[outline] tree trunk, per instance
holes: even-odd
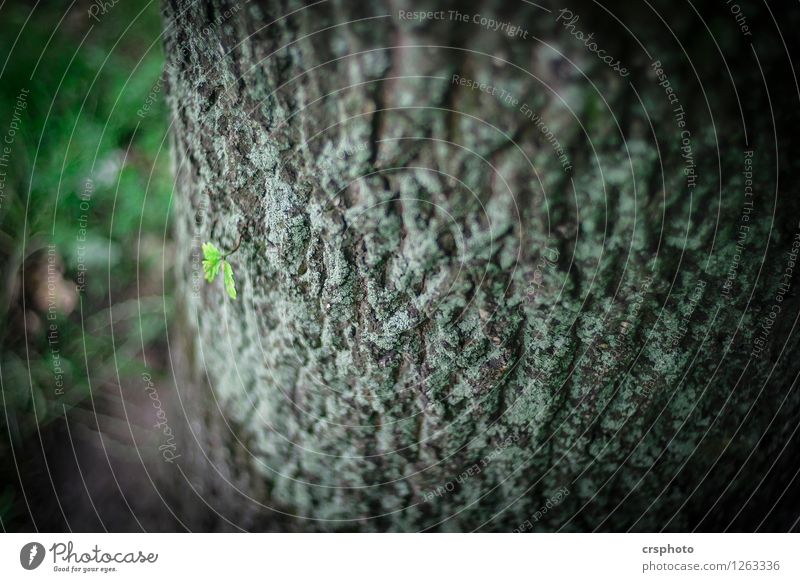
[[[788,464],[800,401],[791,385],[799,366],[785,357],[798,346],[789,333],[798,310],[794,283],[782,299],[782,316],[758,343],[795,235],[797,202],[776,196],[776,130],[766,113],[767,93],[748,41],[720,9],[712,14],[725,26],[720,53],[691,10],[668,10],[675,37],[645,4],[618,15],[637,37],[630,36],[607,11],[587,2],[566,12],[521,1],[326,1],[307,7],[299,1],[169,0],[165,4],[166,87],[173,116],[178,287],[194,339],[188,357],[209,389],[179,383],[182,401],[195,404],[196,428],[184,435],[184,468],[194,481],[214,478],[227,497],[205,499],[231,526],[309,530],[577,530],[789,528],[797,516],[772,506],[794,481]],[[207,241],[229,251],[239,295],[235,301],[202,280],[200,244]],[[759,57],[769,65],[780,62],[779,46],[764,15]],[[596,47],[620,62],[607,64],[574,31],[595,32]],[[720,56],[749,60],[734,72],[739,100]],[[743,168],[752,161],[755,196],[746,197]],[[442,19],[419,21],[404,11],[443,11]],[[472,20],[476,13],[510,25],[503,27]],[[694,74],[680,46],[691,52]]]

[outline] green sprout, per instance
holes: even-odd
[[[232,268],[227,258],[238,249],[239,244],[230,252],[224,253],[212,243],[208,242],[202,245],[204,258],[202,265],[206,280],[210,283],[214,281],[221,270],[223,273],[224,287],[231,299],[236,299],[237,293]]]

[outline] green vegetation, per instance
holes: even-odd
[[[39,448],[38,438],[28,438],[78,407],[95,407],[85,399],[105,389],[119,394],[120,387],[146,367],[157,376],[159,346],[173,301],[168,293],[171,246],[168,230],[171,185],[166,144],[166,108],[160,95],[162,64],[158,4],[118,3],[97,24],[86,14],[86,7],[39,3],[34,10],[26,3],[7,3],[0,12],[0,62],[8,62],[0,78],[0,136],[9,136],[13,125],[13,143],[4,159],[2,197],[0,201],[0,264],[4,276],[0,290],[0,307],[5,324],[0,332],[0,407],[0,457],[7,461],[0,468],[0,525],[13,530],[25,507],[14,465],[25,462],[24,447]],[[26,492],[36,484],[25,483]]]

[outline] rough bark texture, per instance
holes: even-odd
[[[786,469],[800,402],[791,387],[798,365],[785,357],[798,346],[784,343],[798,310],[793,283],[759,358],[750,354],[776,292],[796,228],[796,201],[776,195],[775,136],[764,85],[749,47],[725,18],[720,40],[725,58],[748,60],[735,70],[750,141],[745,145],[739,108],[720,54],[689,9],[670,11],[670,25],[692,56],[702,87],[675,39],[646,4],[619,15],[646,45],[651,57],[596,5],[572,8],[606,51],[624,59],[631,76],[622,79],[565,31],[552,4],[549,13],[525,2],[327,2],[308,8],[296,1],[249,2],[168,0],[165,6],[168,96],[173,115],[181,295],[197,338],[192,357],[212,388],[181,394],[207,408],[197,429],[215,466],[254,501],[239,495],[214,507],[239,525],[307,530],[511,530],[527,523],[536,530],[740,528],[788,528],[796,517],[771,508],[794,476]],[[230,249],[242,240],[232,258],[241,297],[230,302],[218,286],[200,285],[198,245],[207,240]],[[529,31],[528,39],[513,38],[472,23],[402,21],[397,10],[457,10],[519,24]],[[734,259],[744,200],[744,150],[754,150],[755,202],[742,259]],[[691,179],[674,110],[650,65],[660,60],[685,112],[696,181]],[[514,95],[516,104],[450,82],[454,74],[493,85]],[[758,40],[762,64],[778,62],[780,45]],[[734,260],[740,265],[728,295],[722,288]],[[520,111],[523,103],[540,116],[546,128]],[[547,129],[566,151],[560,159]]]

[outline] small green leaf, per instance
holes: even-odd
[[[222,254],[220,250],[212,243],[203,243],[202,248],[205,259],[211,261],[218,261],[222,259]]]
[[[203,243],[202,247],[204,258],[202,265],[206,280],[209,282],[213,282],[222,269],[225,290],[232,299],[236,299],[237,293],[232,268],[229,262],[225,260],[227,255],[223,254],[213,243]]]
[[[212,283],[217,276],[222,265],[222,253],[216,246],[211,243],[203,243],[202,248],[205,260],[202,261],[202,265],[206,280]]]
[[[221,262],[217,261],[204,260],[202,264],[206,280],[209,282],[213,282],[220,270]]]
[[[226,261],[223,261],[224,265],[224,285],[227,292],[231,299],[236,299],[237,295],[233,273],[230,263]]]

